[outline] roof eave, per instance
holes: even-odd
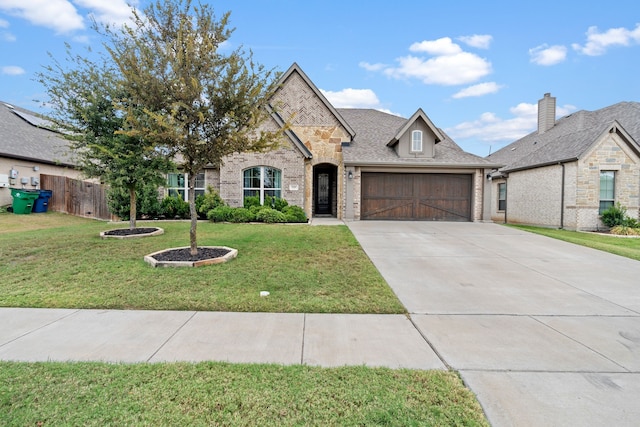
[[[578,161],[578,157],[569,158],[551,161],[535,164],[524,166],[513,168],[505,168],[500,170],[505,173],[509,173],[519,171],[530,169],[534,169],[542,167],[550,166]]]
[[[418,167],[423,168],[439,168],[462,169],[492,169],[501,167],[504,165],[494,164],[462,163],[435,163],[413,162],[403,162],[381,161],[352,161],[344,160],[344,166],[356,166],[361,167],[378,166],[401,167],[414,168]]]

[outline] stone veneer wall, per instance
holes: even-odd
[[[471,203],[472,203],[472,221],[479,221],[483,220],[483,208],[484,186],[484,169],[476,169],[472,179],[473,179],[473,191]]]
[[[628,215],[638,218],[640,185],[640,170],[639,159],[628,147],[616,133],[609,133],[577,163],[577,191],[576,196],[577,228],[583,230],[592,230],[604,227],[599,218],[599,185],[600,171],[615,171],[615,201],[620,203],[623,207],[627,208]]]
[[[336,192],[337,199],[334,204],[336,217],[342,218],[344,213],[344,193],[343,189],[344,171],[342,152],[342,141],[349,141],[349,136],[342,126],[292,126],[292,129],[304,144],[312,153],[313,157],[305,162],[305,203],[304,207],[305,211],[310,216],[314,209],[313,204],[313,167],[322,164],[330,164],[337,167],[336,180],[337,191]]]

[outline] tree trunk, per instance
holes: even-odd
[[[196,173],[190,173],[188,176],[189,201],[190,211],[191,224],[190,229],[190,253],[194,256],[198,254],[197,241],[197,213],[195,203],[195,189]]]
[[[129,225],[130,229],[135,229],[136,227],[137,208],[136,203],[136,194],[135,187],[131,187],[130,189],[129,187],[130,203],[130,214]]]

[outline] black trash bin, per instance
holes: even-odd
[[[40,190],[39,196],[34,202],[33,209],[32,207],[32,212],[37,213],[42,213],[47,212],[49,201],[52,195],[52,190]]]

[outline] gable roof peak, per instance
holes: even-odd
[[[280,78],[278,83],[281,85],[294,73],[298,74],[331,113],[345,129],[352,139],[355,137],[355,132],[349,124],[340,114],[319,89],[296,62],[293,62],[289,68]]]
[[[419,119],[419,118],[423,120],[427,126],[434,134],[436,138],[435,141],[436,144],[444,140],[445,136],[441,132],[433,123],[422,109],[423,108],[419,108],[404,124],[393,137],[387,145],[391,147],[395,145],[400,139],[408,130],[415,121]]]

